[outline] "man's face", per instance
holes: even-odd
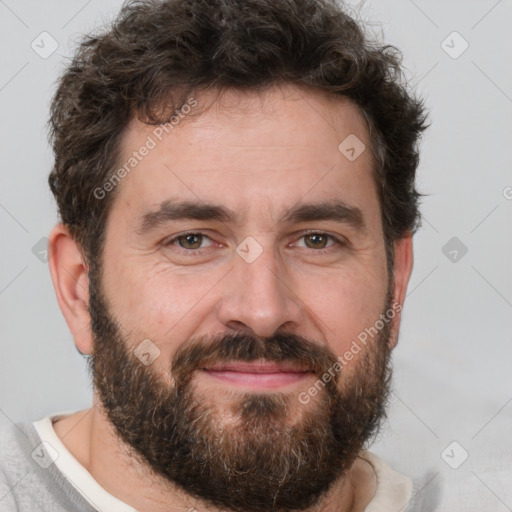
[[[108,219],[101,277],[90,276],[90,306],[95,342],[93,369],[96,390],[119,435],[159,474],[217,505],[253,510],[306,508],[348,469],[383,415],[387,388],[390,324],[386,323],[324,387],[317,382],[353,344],[364,330],[372,327],[391,306],[382,226],[366,126],[356,106],[287,86],[262,93],[226,93],[203,114],[187,118],[166,135],[134,120],[123,136],[121,166],[151,138],[156,143],[122,182]],[[355,135],[367,148],[354,160],[338,149],[339,143]],[[180,202],[192,203],[204,210],[201,218],[183,217],[170,207]],[[323,206],[336,204],[335,215],[325,215]],[[217,206],[231,214],[220,219]],[[317,393],[308,391],[317,383]]]

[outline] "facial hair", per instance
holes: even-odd
[[[329,381],[322,380],[318,393],[307,405],[298,402],[298,393],[268,392],[235,392],[229,404],[216,405],[214,393],[199,393],[194,384],[194,371],[212,364],[263,359],[269,362],[281,362],[309,368],[320,379],[337,361],[337,356],[324,346],[292,333],[282,333],[263,339],[244,333],[231,333],[188,340],[181,345],[169,365],[166,379],[151,366],[145,366],[134,354],[135,343],[112,315],[98,275],[90,274],[90,311],[95,343],[89,366],[95,388],[103,408],[117,435],[133,457],[168,482],[178,486],[190,495],[223,510],[250,512],[306,510],[316,504],[350,468],[367,441],[377,433],[385,413],[390,387],[391,373],[389,341],[391,328],[388,322],[367,347],[353,358],[354,371],[346,372],[344,368]],[[236,421],[222,425],[220,412],[230,406]],[[300,421],[290,423],[289,411],[294,408],[300,410]],[[391,298],[388,290],[384,312],[390,308]]]

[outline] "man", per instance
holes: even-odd
[[[424,108],[401,81],[399,53],[370,43],[356,22],[328,0],[169,0],[127,2],[109,31],[85,39],[61,79],[51,107],[51,133],[56,162],[49,179],[62,220],[50,234],[50,269],[58,301],[79,351],[87,357],[95,387],[91,409],[49,417],[13,428],[2,442],[1,510],[102,511],[383,511],[414,510],[413,483],[367,449],[384,417],[390,382],[390,352],[397,343],[400,316],[413,263],[412,239],[419,217],[414,179],[418,161],[417,140],[426,126]]]

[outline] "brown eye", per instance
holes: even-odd
[[[301,235],[294,244],[302,249],[308,250],[308,252],[314,255],[323,255],[340,249],[346,245],[346,241],[342,238],[340,239],[332,235],[322,232],[306,232]]]
[[[164,243],[164,246],[169,247],[173,247],[179,250],[183,249],[185,253],[186,252],[192,252],[197,253],[202,252],[197,249],[208,249],[212,245],[212,241],[208,235],[198,232],[191,232],[189,233],[185,233],[174,237]],[[205,245],[206,241],[210,241],[209,245]]]
[[[326,247],[326,244],[329,238],[332,238],[327,235],[318,233],[312,233],[314,234],[310,234],[303,236],[306,241],[306,245],[311,248],[317,248],[322,249]],[[308,240],[312,244],[310,245],[308,244]]]
[[[200,234],[188,234],[177,237],[173,240],[178,241],[179,246],[185,249],[196,249],[200,248],[204,235]]]

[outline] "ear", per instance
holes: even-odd
[[[398,334],[401,317],[401,313],[406,296],[407,288],[413,267],[413,253],[412,234],[409,233],[404,237],[394,242],[394,277],[393,282],[394,288],[392,306],[396,314],[393,320],[392,329],[392,334],[390,338],[389,345],[390,349],[394,348],[398,341]]]
[[[67,324],[73,336],[77,349],[83,354],[91,354],[93,345],[90,318],[88,310],[89,300],[89,290],[88,269],[79,246],[73,239],[68,230],[63,224],[59,223],[52,230],[49,236],[48,253],[50,271],[59,306],[65,318]]]

